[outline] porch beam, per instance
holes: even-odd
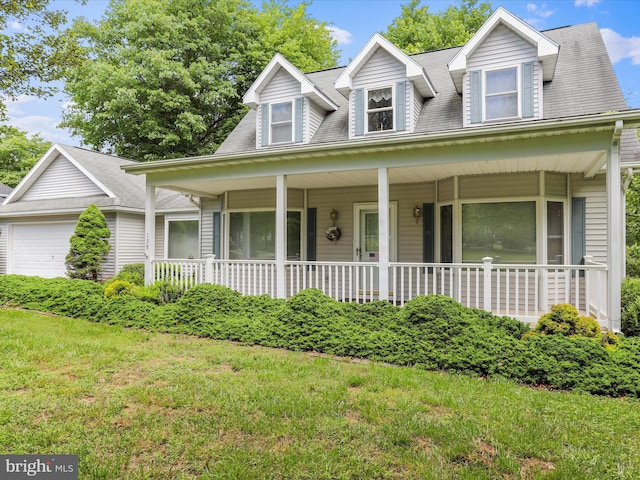
[[[378,208],[379,230],[379,273],[379,283],[378,288],[380,300],[389,300],[389,268],[390,244],[389,240],[390,236],[390,220],[389,187],[388,168],[382,167],[378,169]]]
[[[276,264],[276,298],[286,298],[286,275],[285,266],[287,251],[287,240],[286,236],[287,230],[287,179],[285,175],[280,174],[276,176],[276,221],[275,242],[276,246],[275,250]]]
[[[622,230],[622,208],[623,204],[622,195],[622,187],[620,167],[620,138],[623,128],[622,120],[616,121],[607,163],[607,202],[610,209],[607,216],[608,238],[607,246],[608,268],[608,297],[608,328],[616,332],[621,331],[621,284],[623,276],[623,267],[625,247],[623,243],[624,237]]]
[[[145,256],[145,285],[149,286],[155,282],[153,262],[155,255],[155,243],[156,203],[156,187],[152,185],[147,184],[145,194],[145,244],[144,248]]]

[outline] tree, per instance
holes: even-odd
[[[243,0],[113,0],[102,20],[96,24],[78,21],[71,30],[84,46],[83,63],[68,73],[65,89],[73,102],[63,117],[63,124],[95,149],[142,161],[213,153],[246,112],[242,104],[242,96],[276,52],[281,50],[302,70],[332,67],[337,63],[336,44],[324,24],[306,16],[306,3],[291,8],[283,1],[270,1],[259,11]]]
[[[74,233],[70,239],[70,251],[66,258],[67,274],[70,278],[87,279],[97,281],[105,260],[110,250],[111,246],[108,241],[111,235],[104,215],[95,204],[91,204],[80,215]]]
[[[44,140],[37,135],[29,136],[26,132],[10,126],[0,126],[0,182],[14,188],[40,158],[50,147],[51,143]]]
[[[386,38],[408,54],[418,53],[431,50],[460,46],[467,42],[471,37],[482,25],[490,15],[492,11],[491,3],[485,2],[478,4],[478,0],[461,0],[459,6],[450,6],[443,12],[436,14],[429,13],[429,7],[421,4],[421,0],[412,0],[402,6],[401,15],[395,18],[384,34]]]
[[[22,94],[41,96],[50,95],[56,91],[56,87],[47,83],[62,78],[65,70],[77,61],[77,46],[73,37],[61,34],[61,28],[67,19],[64,11],[47,9],[50,0],[11,0],[0,2],[0,119],[6,119],[6,99],[13,99]]]

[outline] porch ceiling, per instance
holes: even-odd
[[[585,152],[493,160],[454,162],[445,162],[438,164],[404,166],[394,167],[390,164],[389,179],[391,184],[396,184],[430,182],[454,176],[541,171],[568,173],[583,173],[590,176],[600,171],[606,158],[606,151],[587,151]],[[275,187],[275,175],[270,175],[236,178],[217,179],[213,175],[166,183],[152,181],[156,186],[201,196],[217,196],[227,191],[271,188]],[[373,185],[377,184],[377,170],[373,168],[336,170],[323,172],[287,174],[287,188],[310,189]]]

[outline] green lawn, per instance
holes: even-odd
[[[318,356],[175,335],[157,334],[16,310],[0,309],[0,454],[79,454],[80,479],[205,478],[244,479],[283,479],[466,478],[475,480],[500,478],[627,479],[640,478],[640,401],[536,390],[507,383]]]

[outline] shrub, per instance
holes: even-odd
[[[635,245],[627,246],[626,249],[626,276],[629,277],[636,278],[640,277],[640,245],[636,244]]]
[[[130,264],[124,265],[118,273],[107,282],[107,284],[114,281],[119,280],[125,281],[137,286],[144,287],[144,268],[145,268],[143,263],[137,263],[135,264]]]
[[[627,278],[622,281],[621,296],[621,331],[627,336],[640,336],[640,278]]]
[[[135,295],[135,285],[129,282],[121,280],[116,280],[106,285],[104,291],[104,297],[108,299],[126,295]]]
[[[91,204],[80,215],[74,233],[70,239],[70,251],[66,257],[67,275],[72,278],[87,279],[98,281],[99,274],[103,269],[103,265],[111,247],[108,240],[111,235],[104,215],[95,204]]]

